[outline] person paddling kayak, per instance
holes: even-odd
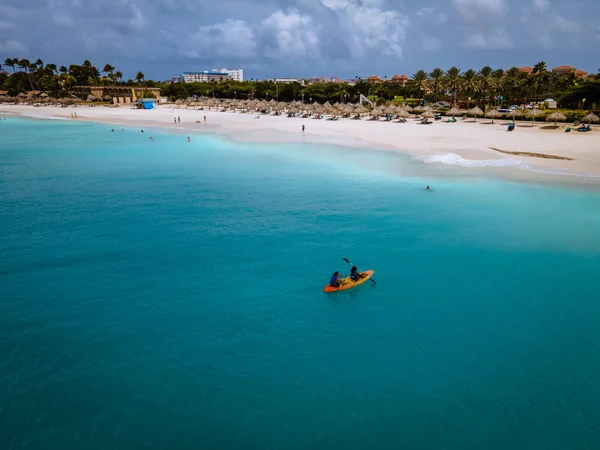
[[[332,276],[330,280],[330,286],[335,287],[339,287],[340,285],[339,276],[339,272],[336,271]]]

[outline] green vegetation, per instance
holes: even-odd
[[[8,91],[11,96],[30,91],[44,91],[50,96],[59,98],[71,95],[73,87],[79,85],[115,85],[156,87],[161,89],[161,94],[176,100],[195,96],[200,97],[277,100],[282,101],[302,100],[306,102],[357,102],[361,94],[379,103],[393,102],[404,102],[413,105],[443,101],[462,107],[478,106],[483,109],[490,105],[502,106],[519,105],[537,102],[549,97],[554,98],[561,108],[582,109],[595,109],[600,102],[600,75],[583,80],[574,74],[556,74],[549,72],[544,61],[536,64],[531,74],[524,73],[514,67],[506,71],[487,66],[477,71],[470,69],[463,71],[455,66],[445,71],[437,67],[428,73],[423,70],[417,71],[405,86],[391,81],[372,83],[358,78],[352,83],[328,83],[304,85],[298,82],[286,84],[252,80],[241,82],[231,80],[203,83],[176,83],[147,80],[142,72],[137,73],[135,79],[123,80],[123,74],[110,64],[103,65],[102,72],[88,60],[79,65],[61,66],[58,70],[55,64],[45,64],[39,59],[32,63],[28,59],[7,58],[3,65],[5,70],[12,69],[9,75],[0,75],[0,88]]]

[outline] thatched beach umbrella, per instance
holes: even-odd
[[[397,117],[402,118],[406,118],[410,117],[410,113],[403,108],[400,108],[397,112]]]
[[[384,113],[389,114],[391,115],[396,113],[397,111],[397,110],[394,105],[390,104],[386,109],[385,107]]]
[[[406,111],[410,113],[411,112],[412,112],[414,108],[409,105],[404,105],[404,107],[403,107]]]
[[[600,122],[600,118],[596,115],[594,113],[590,113],[581,119],[581,122],[586,122],[589,124],[588,125],[592,123],[596,123]]]
[[[513,109],[512,111],[508,113],[508,116],[512,118],[513,120],[513,124],[514,124],[517,117],[523,117],[524,113],[523,110],[519,109]]]
[[[454,117],[457,115],[461,115],[462,113],[463,112],[459,109],[455,107],[453,107],[445,113],[446,116],[450,116]]]
[[[557,126],[557,122],[561,120],[561,122],[566,120],[566,116],[562,113],[560,111],[556,111],[548,116],[546,119],[547,122],[554,122],[554,125]]]
[[[483,116],[484,114],[482,110],[477,106],[475,106],[475,107],[468,110],[468,114],[472,114],[475,120],[477,116]]]
[[[431,111],[425,111],[421,116],[426,119],[430,119],[435,117],[435,114]]]
[[[92,102],[97,100],[97,97],[95,95],[91,94],[87,96],[87,101],[92,101]]]
[[[418,106],[413,108],[412,109],[412,113],[416,113],[415,114],[424,112],[425,110],[426,109],[422,106]]]
[[[493,119],[492,120],[492,124],[494,123],[494,119],[502,116],[502,115],[498,110],[494,109],[493,109],[491,110],[490,110],[485,113],[485,117]]]
[[[535,108],[530,110],[525,114],[526,118],[531,118],[532,120],[532,128],[535,124],[535,119],[541,115],[542,115],[542,111],[539,109]]]

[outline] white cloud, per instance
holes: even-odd
[[[466,36],[464,43],[464,48],[475,49],[498,50],[513,48],[513,43],[507,31],[503,28],[496,28],[487,33],[471,33]]]
[[[425,20],[430,21],[436,24],[442,24],[446,22],[447,18],[446,14],[442,13],[436,13],[436,9],[432,7],[423,7],[416,12],[416,14],[419,18],[423,18]]]
[[[422,45],[421,43],[423,50],[424,50],[428,52],[434,52],[439,51],[442,47],[442,43],[438,38],[432,37],[424,37],[422,40]]]
[[[492,22],[507,15],[509,11],[509,6],[506,0],[452,0],[454,6],[463,19],[470,22]]]
[[[377,0],[372,0],[367,2],[358,0],[320,0],[322,4],[337,14],[341,28],[340,32],[344,33],[351,56],[358,58],[369,56],[376,57],[384,56],[395,57],[402,57],[402,44],[406,35],[406,29],[409,24],[408,18],[397,11],[381,9],[381,3]]]
[[[25,45],[17,41],[13,40],[8,40],[0,43],[0,52],[4,52],[27,53],[29,50]]]
[[[431,15],[434,11],[434,8],[430,7],[424,7],[417,11],[417,13],[416,13],[418,17],[422,17],[427,15]]]
[[[546,11],[549,10],[551,5],[549,0],[532,0],[532,5],[534,10],[540,12]]]
[[[180,53],[185,56],[198,59],[209,58],[214,55],[225,58],[231,58],[242,59],[251,58],[256,55],[256,44],[253,30],[242,20],[227,19],[223,22],[199,27],[197,31],[184,39],[185,44]]]
[[[319,57],[319,32],[320,26],[316,25],[310,16],[301,14],[295,9],[291,9],[286,13],[280,10],[272,14],[261,23],[267,33],[272,34],[276,42],[276,48],[267,48],[267,56],[291,59],[308,56]]]
[[[566,18],[556,13],[552,15],[552,21],[557,31],[564,33],[571,34],[579,34],[581,31],[581,27],[575,22],[571,20],[566,19]]]

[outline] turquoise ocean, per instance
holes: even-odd
[[[600,191],[573,186],[512,182],[488,176],[476,168],[455,169],[416,161],[404,155],[310,144],[248,144],[213,136],[193,136],[190,144],[184,135],[99,124],[9,118],[0,122],[0,449],[88,450],[171,449],[488,449],[597,449],[600,443]],[[344,256],[363,269],[376,269],[375,280],[351,291],[327,295],[321,291],[334,271],[349,272]]]

